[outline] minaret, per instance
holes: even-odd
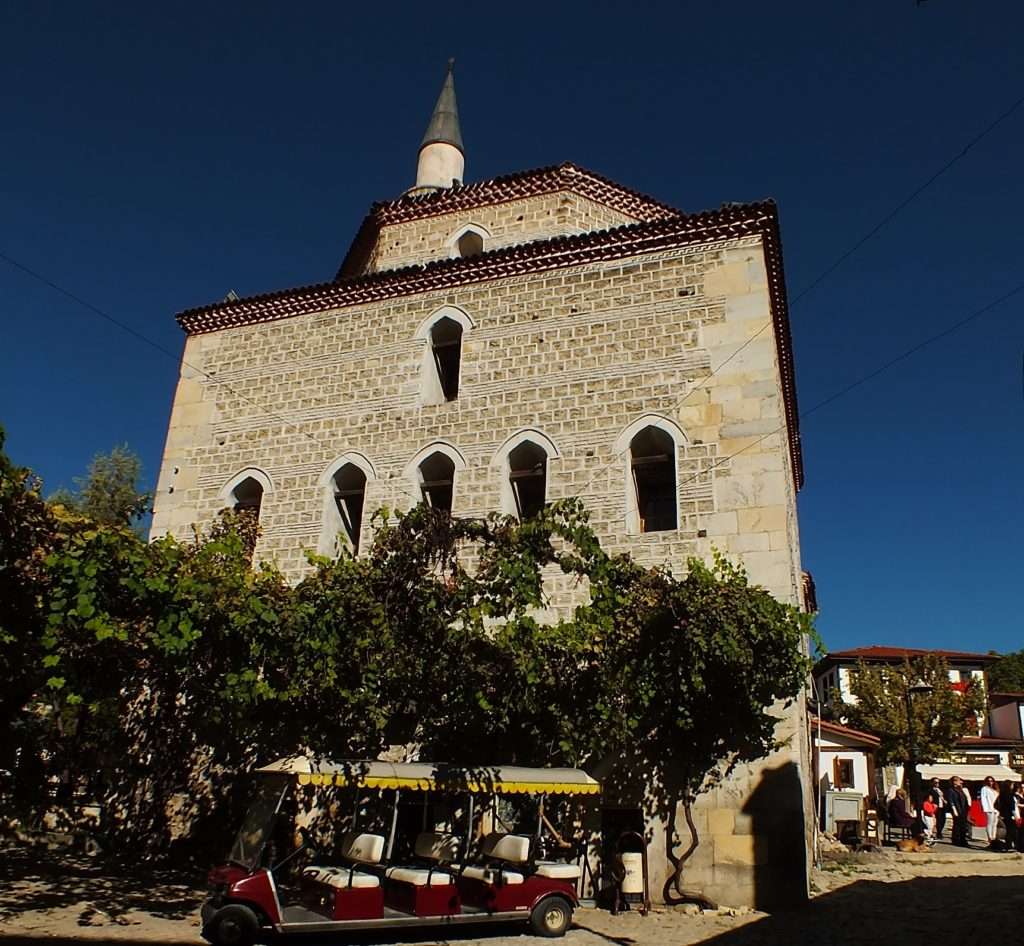
[[[452,187],[462,183],[464,168],[464,154],[453,77],[454,59],[449,59],[444,83],[419,150],[416,183],[411,193]]]

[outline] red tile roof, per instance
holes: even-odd
[[[1024,744],[1024,741],[1018,739],[1004,738],[988,736],[967,736],[961,738],[957,741],[957,745],[961,747],[979,747],[1016,746]]]
[[[621,259],[678,247],[758,234],[763,238],[794,481],[798,489],[803,485],[803,468],[791,338],[777,210],[773,201],[725,206],[718,210],[619,227],[614,229],[511,246],[467,258],[439,260],[427,264],[218,303],[186,310],[176,317],[185,332],[195,334],[272,321],[310,313],[523,274],[607,260]]]
[[[868,662],[895,662],[910,658],[932,655],[942,657],[951,662],[982,663],[987,664],[999,659],[999,655],[967,652],[872,645],[848,650],[828,652],[819,662],[819,666],[826,663],[853,662],[860,660]]]
[[[678,215],[681,211],[647,195],[626,187],[571,162],[564,162],[559,165],[544,167],[419,195],[407,195],[392,201],[375,204],[370,212],[377,215],[383,225],[500,203],[569,189],[639,220],[654,220]]]
[[[364,273],[383,226],[500,204],[569,190],[632,217],[637,221],[664,220],[682,214],[676,208],[566,161],[560,164],[420,194],[403,196],[396,200],[373,205],[355,235],[335,278],[339,280]]]
[[[880,739],[875,735],[848,727],[837,723],[812,716],[810,720],[812,731],[820,724],[821,730],[861,741],[873,747],[880,746]]]
[[[570,162],[417,195],[406,195],[392,201],[374,204],[359,229],[336,275],[336,281],[362,274],[384,226],[563,191],[571,191],[605,205],[639,221],[661,220],[681,215],[679,210]]]

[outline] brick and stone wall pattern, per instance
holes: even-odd
[[[507,438],[529,427],[543,433],[558,449],[547,465],[549,498],[580,495],[591,511],[593,525],[609,549],[682,571],[689,556],[708,558],[715,547],[743,561],[753,579],[781,600],[799,604],[801,575],[795,501],[763,252],[758,236],[465,286],[453,292],[423,294],[190,337],[173,410],[152,532],[187,535],[193,523],[207,523],[224,504],[224,484],[247,466],[264,470],[274,485],[264,498],[259,556],[274,560],[294,580],[304,574],[304,550],[318,547],[325,499],[316,482],[336,457],[354,450],[370,459],[375,475],[367,485],[366,508],[410,505],[418,496],[409,462],[436,440],[453,445],[466,460],[455,484],[454,514],[479,515],[500,507],[503,472],[493,460]],[[780,711],[780,737],[791,739],[788,749],[740,772],[700,802],[696,814],[703,843],[687,869],[687,880],[725,903],[762,903],[772,874],[765,861],[777,849],[799,853],[807,819],[800,772],[807,772],[801,704]],[[678,449],[679,531],[634,535],[626,533],[626,458],[614,450],[619,434],[644,414],[667,415],[686,434]],[[444,304],[461,307],[476,324],[464,337],[460,396],[452,403],[423,406],[419,390],[424,341],[414,338],[418,327]],[[581,591],[554,580],[551,607],[568,609]],[[806,894],[806,872],[773,899],[792,899]],[[651,851],[657,890],[664,876],[657,831]],[[230,385],[211,383],[195,367]]]
[[[561,191],[546,195],[383,226],[368,271],[389,270],[451,257],[450,239],[463,227],[472,224],[482,228],[490,235],[485,244],[488,250],[545,239],[612,228],[638,222],[635,218],[570,191]]]

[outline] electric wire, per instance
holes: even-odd
[[[901,212],[963,158],[978,144],[1024,104],[1024,96],[1021,96],[972,138],[937,170],[887,213],[804,288],[790,302],[790,308],[794,307],[822,283],[846,261],[897,217]],[[716,368],[701,379],[700,383],[689,389],[667,408],[658,413],[671,414],[681,408],[688,398],[705,387],[729,362],[748,347],[772,325],[772,319],[768,319],[760,328]],[[628,450],[628,446],[594,471],[579,493],[584,492],[605,469],[620,460]]]
[[[182,357],[70,290],[0,250],[0,259],[157,351],[219,385],[266,416],[292,429],[329,453],[330,448],[296,423],[269,409],[236,389],[227,382],[188,362]],[[982,130],[967,142],[963,148],[898,204],[841,255],[792,300],[791,306],[796,304],[816,288],[867,242],[880,232],[912,202],[962,159],[981,141],[1020,108],[1024,101],[1022,95]],[[905,353],[800,415],[801,419],[882,372],[926,345],[951,332],[1004,300],[1006,296],[945,331],[922,342],[920,346]],[[772,323],[769,319],[758,331],[735,350],[713,371],[701,379],[700,383],[687,391],[663,413],[674,413],[696,392],[703,389],[711,379],[769,328]],[[621,459],[628,447],[598,467],[577,494],[583,493],[606,468]],[[782,426],[729,457],[695,475],[695,479],[786,427]],[[421,499],[393,479],[392,484],[417,502]],[[1015,295],[1019,288],[1008,295]]]
[[[854,380],[799,414],[801,422],[842,397],[872,380],[890,368],[907,359],[928,346],[952,334],[961,328],[1024,291],[1024,281],[1003,294],[944,329],[924,339],[913,346],[890,359],[870,372]],[[765,440],[786,430],[787,424],[783,423],[735,452],[719,459],[714,463],[703,469],[677,484],[678,489],[701,477],[706,476],[714,470],[761,443]]]
[[[213,384],[220,386],[233,395],[253,407],[260,413],[295,431],[330,454],[332,448],[294,422],[264,406],[243,393],[226,381],[191,363],[185,359],[87,300],[62,286],[0,250],[0,259],[141,341],[158,352],[189,369],[203,376]],[[417,502],[422,498],[415,495],[396,478],[387,482]]]

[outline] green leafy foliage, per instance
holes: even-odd
[[[977,735],[977,717],[985,708],[983,688],[975,681],[968,682],[962,692],[958,692],[950,679],[947,660],[935,655],[926,655],[895,665],[868,665],[861,661],[851,676],[851,691],[858,702],[843,706],[843,715],[852,725],[877,735],[881,740],[877,758],[882,764],[907,761],[910,750],[907,702],[909,688],[922,683],[930,692],[913,693],[910,698],[914,757],[917,762],[932,762],[950,753],[959,739],[966,735]]]
[[[994,693],[1024,693],[1024,649],[1004,655],[989,668],[988,677],[990,690]]]
[[[151,510],[152,494],[140,490],[137,485],[141,475],[141,462],[138,456],[125,445],[115,446],[108,454],[96,454],[85,477],[75,479],[76,488],[74,492],[62,489],[50,496],[50,502],[64,507],[90,519],[99,525],[116,526],[127,526],[137,522]]]
[[[27,474],[10,469],[11,518],[31,527],[12,567],[31,593],[15,608],[0,599],[0,627],[8,629],[5,672],[22,674],[17,710],[25,738],[15,770],[26,795],[56,780],[66,796],[104,800],[111,837],[137,849],[164,850],[174,840],[223,844],[217,826],[232,825],[231,806],[244,796],[244,773],[296,750],[338,757],[372,757],[390,745],[418,746],[421,757],[464,762],[580,765],[608,777],[609,791],[672,814],[739,762],[762,756],[776,745],[774,705],[798,697],[807,672],[808,618],[749,583],[743,571],[718,556],[710,566],[692,559],[683,578],[604,552],[578,500],[555,502],[524,523],[503,515],[462,521],[426,507],[374,516],[374,541],[361,557],[311,558],[306,578],[291,587],[273,566],[251,562],[259,524],[246,514],[225,513],[204,535],[145,543],[123,521],[102,522],[41,503]],[[547,593],[559,583],[590,590],[570,617],[552,620]]]

